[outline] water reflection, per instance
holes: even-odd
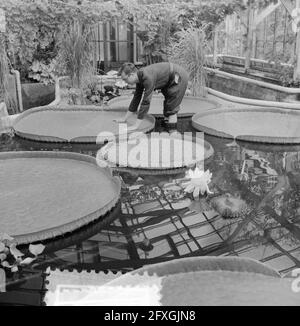
[[[141,175],[136,172],[116,172],[122,179],[122,213],[109,225],[90,238],[75,245],[45,256],[44,260],[55,266],[65,267],[69,266],[90,269],[130,270],[148,263],[158,262],[179,257],[210,255],[231,255],[254,258],[266,263],[283,273],[300,266],[300,147],[263,145],[228,141],[208,136],[204,138],[214,147],[215,155],[204,167],[214,174],[209,189],[215,194],[207,196],[203,196],[196,200],[189,194],[185,193],[182,185],[185,174],[152,176]],[[1,135],[1,151],[24,150],[53,150],[53,145],[48,145],[17,140],[9,135]],[[215,198],[225,198],[221,204],[232,208],[239,200],[247,204],[238,214],[220,215],[214,204]],[[74,151],[96,156],[97,147],[83,145],[56,145],[54,150]],[[183,119],[179,124],[179,131],[191,131],[190,121]],[[155,131],[159,131],[163,128],[158,124]]]

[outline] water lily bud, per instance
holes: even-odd
[[[11,268],[11,272],[15,273],[16,272],[18,271],[18,266],[14,266]]]
[[[41,244],[36,244],[38,245],[31,245],[29,246],[29,250],[33,255],[37,256],[43,252],[45,248],[45,246]]]

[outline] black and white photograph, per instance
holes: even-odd
[[[98,322],[113,321],[135,323],[149,321],[196,322],[201,320],[198,308],[212,306],[300,306],[300,0],[0,0],[0,306],[47,307],[101,306]]]

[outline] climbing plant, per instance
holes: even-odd
[[[113,16],[118,16],[120,13],[111,3],[85,0],[80,1],[70,0],[66,1],[58,0],[6,0],[0,2],[0,8],[4,9],[6,13],[7,27],[6,37],[8,46],[8,55],[14,67],[20,71],[23,78],[28,77],[28,72],[34,62],[37,67],[39,62],[49,65],[56,56],[58,52],[58,41],[62,31],[72,22],[78,21],[83,25],[89,26],[99,21],[105,21],[109,19]],[[39,72],[31,69],[33,74]]]
[[[128,0],[119,0],[119,9],[122,13],[122,17],[133,17],[133,21],[137,32],[138,37],[142,40],[144,46],[145,60],[147,64],[152,63],[158,60],[162,61],[166,59],[166,50],[169,45],[171,40],[175,37],[180,30],[189,28],[191,24],[196,27],[206,26],[205,30],[209,37],[213,28],[222,21],[226,16],[231,14],[235,11],[242,10],[246,8],[242,0],[204,1],[200,1],[196,3],[188,0],[184,1],[174,0],[172,1],[168,0],[164,1],[160,0],[152,1]]]
[[[149,63],[166,60],[166,50],[172,37],[183,28],[187,28],[191,20],[198,28],[204,24],[211,27],[206,29],[208,33],[217,24],[234,11],[245,8],[244,0],[199,1],[198,3],[188,0],[181,1],[177,0],[158,0],[152,1],[136,0],[103,1],[87,0],[0,0],[0,7],[6,11],[7,27],[6,39],[8,56],[14,68],[20,71],[22,77],[45,81],[53,79],[55,63],[59,50],[59,40],[65,30],[66,26],[70,26],[71,22],[78,21],[83,26],[91,26],[99,21],[104,22],[116,18],[132,23],[135,27],[137,34],[143,42],[146,62]],[[262,6],[273,0],[259,0]]]

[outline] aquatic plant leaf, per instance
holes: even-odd
[[[12,244],[11,246],[10,244],[10,251],[13,256],[17,259],[20,257],[24,256],[24,254],[16,248],[16,244]]]
[[[7,261],[3,261],[2,263],[1,261],[1,265],[4,267],[9,268],[11,267]]]
[[[27,265],[31,264],[35,259],[36,261],[36,258],[32,258],[28,257],[29,258],[26,258],[20,262],[20,265]]]
[[[12,267],[11,268],[11,272],[15,273],[18,272],[19,269],[18,266],[14,266]]]

